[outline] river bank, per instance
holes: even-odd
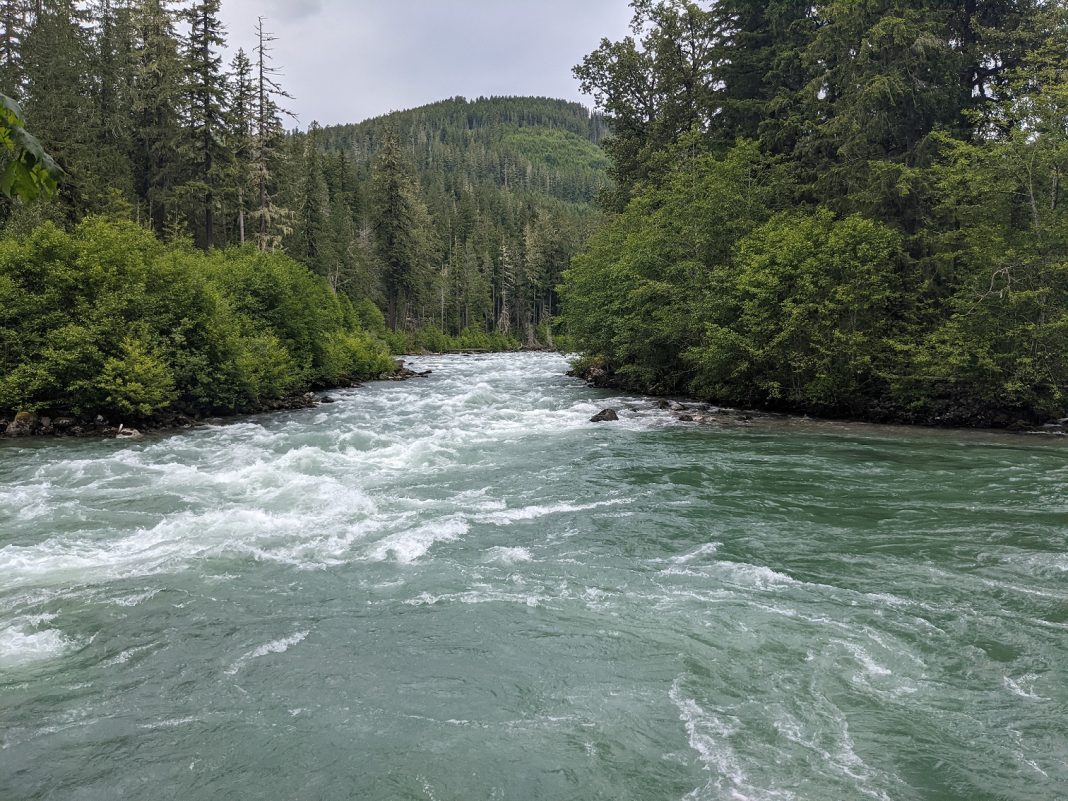
[[[71,413],[42,414],[21,412],[6,419],[0,414],[0,440],[45,437],[95,437],[137,440],[147,433],[157,433],[175,430],[187,430],[219,420],[233,420],[275,412],[315,408],[321,405],[335,403],[329,393],[344,389],[358,388],[374,381],[350,381],[329,387],[288,395],[280,398],[264,400],[251,407],[228,413],[220,413],[216,410],[199,413],[191,410],[187,413],[171,410],[150,417],[123,421],[109,419],[102,414],[79,415]],[[404,360],[397,359],[395,372],[381,374],[375,381],[403,381],[430,375],[407,369]]]
[[[832,422],[927,428],[947,430],[975,430],[1004,431],[1015,434],[1040,435],[1055,437],[1068,436],[1068,417],[1043,422],[1023,420],[1008,414],[993,413],[970,424],[963,418],[951,416],[933,420],[921,417],[910,418],[895,414],[875,415],[867,417],[826,417],[791,408],[762,408],[742,410],[718,405],[713,401],[668,394],[660,395],[648,387],[634,387],[623,381],[596,360],[578,359],[567,374],[585,381],[590,387],[619,392],[639,392],[650,397],[661,398],[662,408],[676,412],[681,422],[704,423],[722,416],[738,415],[746,422],[758,416],[773,416],[807,418]]]

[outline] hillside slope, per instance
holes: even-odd
[[[350,125],[314,128],[297,141],[313,137],[331,199],[348,194],[355,227],[363,232],[361,246],[351,251],[336,284],[352,296],[374,300],[401,329],[433,329],[453,335],[467,329],[519,338],[528,345],[549,340],[547,325],[557,305],[554,289],[571,258],[582,247],[599,217],[592,200],[608,185],[607,160],[599,145],[606,132],[602,119],[579,104],[549,98],[510,98],[456,98]],[[400,185],[408,181],[415,196],[403,209],[388,205],[400,201],[383,196],[391,171],[400,172]],[[328,274],[328,267],[315,265],[315,251],[302,252],[299,225],[287,247],[314,269]],[[408,264],[394,262],[401,250],[413,252]],[[307,207],[307,200],[295,196],[289,203],[296,208]],[[394,220],[405,229],[388,233]],[[305,157],[304,171],[315,170]]]

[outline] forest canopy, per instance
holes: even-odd
[[[220,0],[96,0],[92,2],[0,0],[0,94],[5,95],[0,130],[0,357],[0,415],[25,410],[141,418],[176,409],[206,413],[251,409],[283,394],[392,371],[386,350],[498,349],[551,345],[561,275],[601,217],[592,200],[609,185],[603,120],[579,104],[545,98],[457,98],[357,124],[324,128],[311,121],[300,130],[272,53],[276,38],[261,19],[248,24],[253,46],[224,61],[229,36],[220,20]]]
[[[1068,231],[1063,177],[1068,164],[1068,7],[1064,0],[887,0],[879,3],[728,0],[705,2],[634,0],[634,36],[603,43],[574,70],[584,89],[595,95],[613,133],[605,142],[615,183],[605,202],[613,215],[564,276],[565,320],[581,348],[621,385],[654,392],[695,394],[722,403],[870,419],[944,424],[1005,425],[1064,417],[1068,390]]]
[[[493,334],[514,346],[548,341],[561,272],[586,239],[598,216],[591,200],[608,185],[603,121],[579,104],[545,98],[457,98],[353,125],[322,128],[313,121],[298,121],[286,111],[290,100],[272,53],[276,39],[263,20],[249,20],[252,47],[224,60],[229,34],[220,21],[220,0],[195,0],[177,5],[161,0],[60,0],[43,4],[25,0],[0,0],[0,91],[16,101],[35,136],[65,174],[56,197],[47,203],[0,203],[2,234],[21,237],[46,221],[68,230],[91,214],[136,221],[167,241],[191,240],[201,251],[249,244],[262,252],[285,252],[355,302],[367,300],[380,306],[399,342],[431,328],[446,336]]]

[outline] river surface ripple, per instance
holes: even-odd
[[[128,443],[59,441],[0,445],[0,798],[9,801],[416,799],[431,801],[570,799],[1049,801],[1068,798],[1068,447],[1026,438],[779,420],[700,427],[679,423],[644,399],[612,397],[564,376],[565,360],[553,355],[418,358],[432,378],[338,393],[338,404]],[[588,417],[608,404],[622,410],[619,424],[593,425]]]

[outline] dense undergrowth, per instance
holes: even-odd
[[[48,223],[24,238],[0,240],[0,413],[24,411],[83,416],[99,414],[137,422],[173,411],[195,415],[250,411],[297,391],[333,386],[395,370],[386,343],[370,332],[347,297],[333,293],[327,282],[285,255],[260,253],[248,248],[202,252],[187,244],[162,244],[153,234],[131,223],[89,218],[67,233]]]
[[[616,190],[603,196],[613,215],[566,271],[562,291],[566,328],[597,368],[600,382],[655,392],[694,395],[717,402],[828,416],[943,425],[1007,426],[1043,423],[1068,416],[1068,151],[1068,2],[979,3],[821,1],[813,3],[718,0],[710,3],[634,3],[633,37],[603,44],[575,69],[584,89],[597,97],[613,132],[606,141]]]

